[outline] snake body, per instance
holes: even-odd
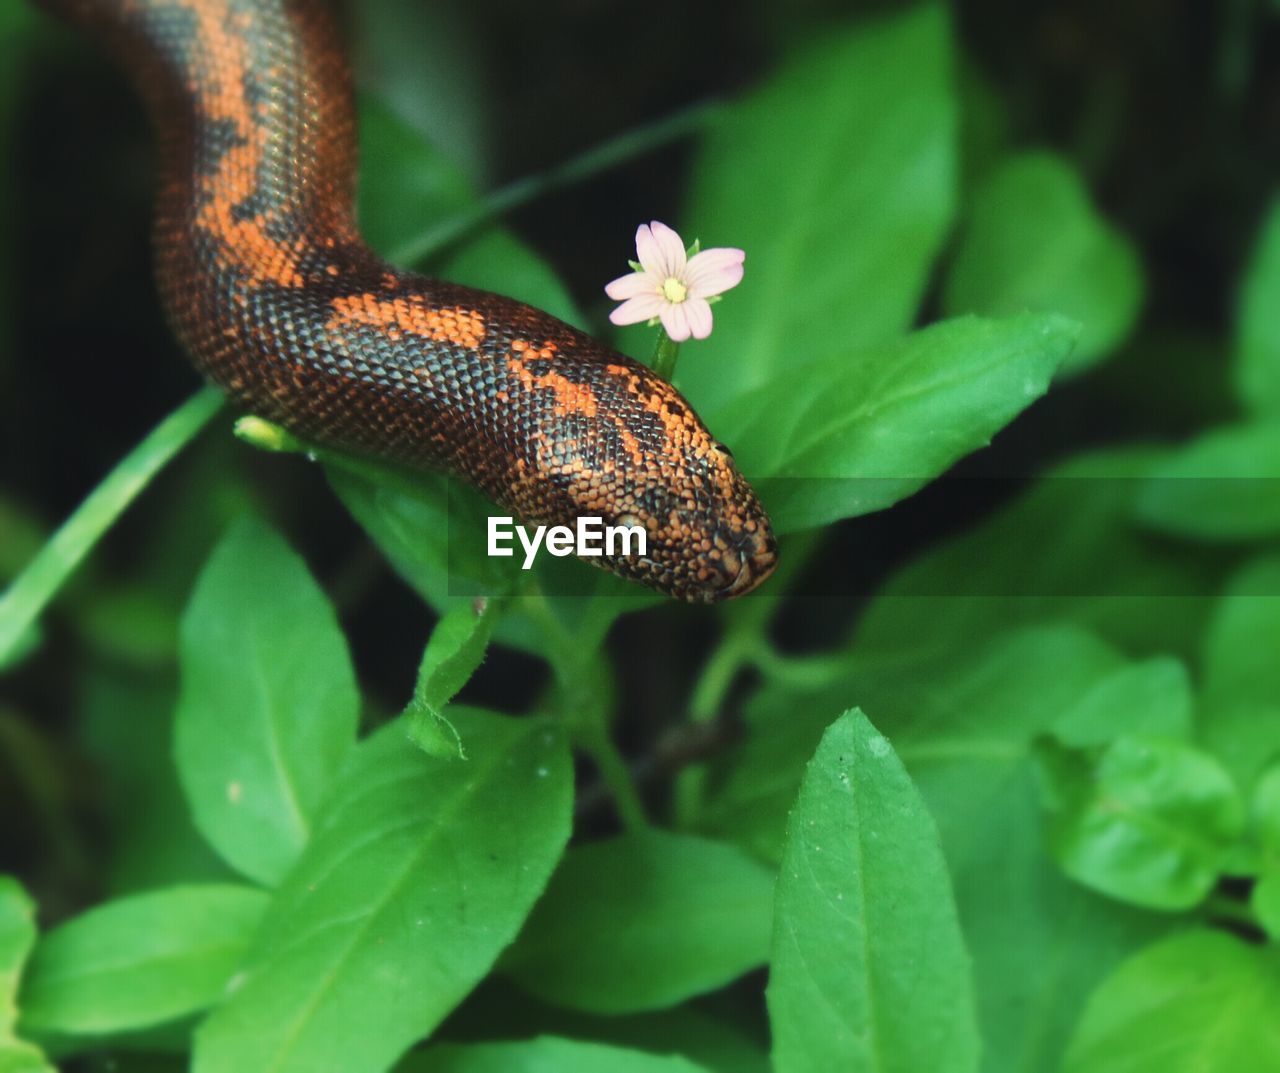
[[[704,603],[747,593],[772,570],[777,552],[767,516],[730,456],[677,391],[652,371],[538,309],[504,297],[398,270],[367,248],[355,225],[356,131],[349,65],[330,13],[318,0],[43,0],[43,4],[101,37],[132,75],[151,112],[160,147],[154,245],[160,294],[174,331],[198,368],[245,408],[320,444],[456,474],[532,525],[571,525],[580,516],[600,516],[606,525],[644,525],[648,554],[588,560],[677,598]]]

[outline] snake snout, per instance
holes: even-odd
[[[777,563],[777,544],[770,530],[766,524],[749,533],[741,533],[730,547],[723,552],[717,563],[718,570],[722,584],[713,589],[709,595],[712,601],[735,598],[751,591],[764,581],[773,571]]]

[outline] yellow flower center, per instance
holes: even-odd
[[[680,279],[673,277],[669,277],[662,283],[662,294],[666,300],[673,303],[681,303],[687,298],[688,287]]]

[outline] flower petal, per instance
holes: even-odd
[[[689,338],[691,330],[685,303],[664,303],[659,313],[664,329],[674,342],[683,342]]]
[[[642,224],[637,229],[635,241],[638,260],[646,272],[655,276],[660,280],[665,279],[661,249],[648,224]]]
[[[691,296],[704,298],[719,294],[737,285],[743,278],[745,251],[735,248],[711,248],[700,252],[689,260],[684,279]]]
[[[662,259],[663,271],[661,279],[672,278],[682,279],[687,259],[684,243],[677,232],[659,221],[651,221],[650,225],[651,233],[657,245]]]
[[[626,325],[644,322],[658,315],[667,305],[660,294],[650,293],[635,296],[624,302],[610,313],[610,321],[616,325]]]
[[[605,291],[608,297],[618,301],[622,301],[646,293],[659,293],[661,281],[657,280],[647,272],[634,272],[618,278],[605,285]]]
[[[693,337],[697,339],[705,339],[711,334],[713,323],[712,311],[707,301],[701,298],[689,297],[682,305],[686,312],[686,317]]]

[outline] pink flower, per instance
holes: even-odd
[[[637,264],[632,262],[635,272],[612,281],[604,288],[609,297],[622,303],[609,316],[616,326],[659,320],[672,341],[681,342],[691,337],[704,339],[712,332],[713,320],[709,300],[735,286],[743,277],[744,250],[732,248],[711,248],[688,256],[683,241],[675,231],[658,221],[639,227],[636,234]]]

